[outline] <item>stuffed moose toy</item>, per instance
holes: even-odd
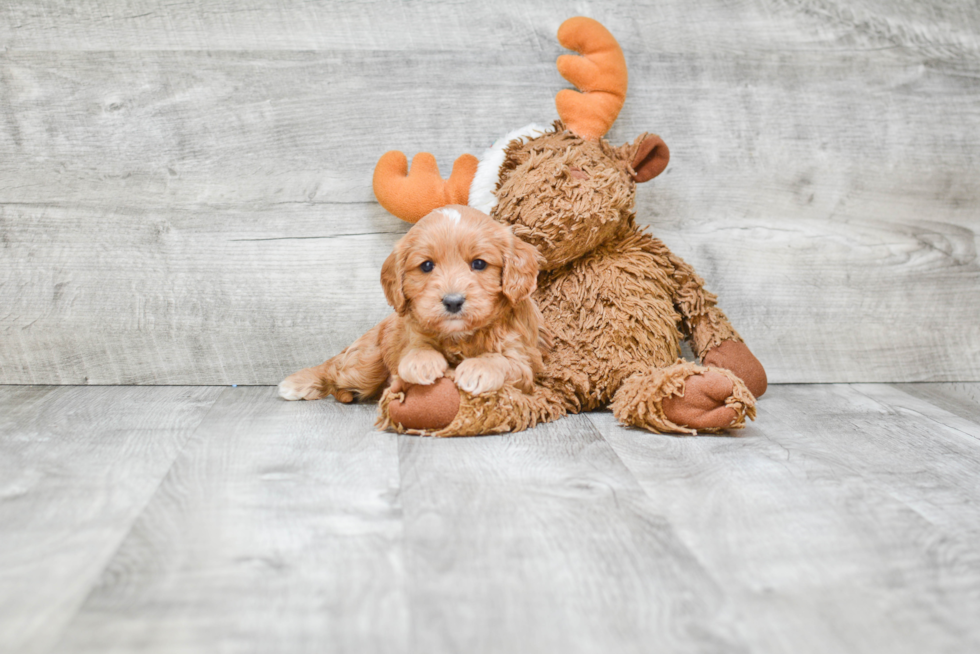
[[[626,61],[616,40],[599,22],[579,16],[564,22],[557,33],[560,44],[581,54],[560,56],[557,70],[580,91],[562,90],[555,96],[559,119],[550,128],[532,124],[499,139],[480,159],[466,154],[456,160],[448,181],[441,178],[433,155],[417,154],[409,174],[406,157],[400,152],[387,152],[375,167],[374,188],[378,200],[389,212],[413,224],[434,209],[452,204],[470,205],[511,228],[514,235],[537,248],[543,259],[534,295],[553,345],[530,393],[508,384],[496,391],[472,397],[445,377],[428,386],[409,386],[397,378],[381,393],[379,426],[405,432],[452,436],[518,431],[565,415],[609,406],[621,423],[663,433],[691,434],[741,428],[755,413],[755,401],[767,388],[766,372],[735,331],[696,272],[658,240],[635,225],[634,206],[636,184],[653,179],[666,168],[670,153],[657,135],[645,134],[617,148],[603,139],[624,104],[627,87]],[[301,397],[314,400],[332,393],[341,401],[364,399],[321,378],[325,367],[344,353],[324,364],[295,373],[306,381]],[[701,365],[680,359],[680,339],[687,338]]]

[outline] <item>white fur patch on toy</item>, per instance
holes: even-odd
[[[506,147],[514,139],[529,139],[545,133],[549,128],[540,124],[532,123],[511,132],[494,142],[492,146],[483,153],[474,178],[470,186],[468,205],[487,214],[497,205],[497,199],[494,193],[498,184],[500,173],[500,169],[504,161]]]

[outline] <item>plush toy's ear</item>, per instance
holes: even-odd
[[[400,256],[400,241],[393,251],[387,258],[382,266],[381,275],[381,281],[385,296],[388,302],[395,310],[400,315],[404,315],[407,303],[406,298],[402,289],[402,281],[401,266],[399,262]]]
[[[621,149],[627,157],[634,172],[634,178],[637,183],[649,181],[663,172],[668,164],[670,155],[668,147],[659,136],[650,134],[643,134],[632,144],[628,144]]]
[[[540,256],[537,249],[511,234],[509,251],[504,251],[504,263],[502,275],[502,283],[503,293],[512,304],[516,304],[526,299],[536,290]]]

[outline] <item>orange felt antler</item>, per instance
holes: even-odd
[[[628,81],[626,62],[618,42],[606,28],[591,18],[575,17],[565,21],[558,30],[559,44],[584,56],[562,55],[557,59],[557,67],[562,76],[577,87],[582,93],[567,89],[558,92],[555,99],[558,114],[569,130],[585,140],[597,140],[605,134],[614,122],[625,100]]]
[[[373,179],[373,190],[380,204],[392,214],[408,222],[415,223],[434,209],[451,204],[467,204],[470,185],[476,173],[478,158],[465,153],[456,160],[448,181],[441,178],[434,156],[428,153],[419,153],[413,159],[410,173],[405,155],[398,151],[389,151],[382,156],[375,168]]]

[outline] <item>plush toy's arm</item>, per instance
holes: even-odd
[[[683,328],[694,352],[705,365],[727,369],[733,372],[744,381],[751,392],[757,397],[761,396],[767,388],[767,378],[763,366],[744,343],[723,312],[716,305],[718,297],[704,288],[704,282],[689,265],[664,247],[664,252],[673,267],[672,279],[675,287],[674,303],[683,318]]]
[[[704,281],[688,264],[665,248],[665,253],[673,269],[671,277],[674,285],[674,303],[683,318],[683,330],[690,341],[693,353],[701,359],[710,350],[725,341],[730,340],[741,342],[741,338],[731,325],[726,315],[716,306],[718,297],[704,288]]]

